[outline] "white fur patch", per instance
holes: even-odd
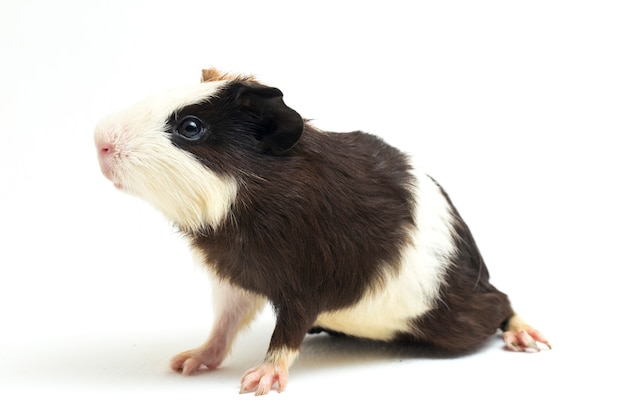
[[[216,319],[216,326],[220,326],[219,322],[223,317],[228,319],[229,323],[233,323],[234,333],[238,332],[249,324],[255,317],[258,312],[266,305],[268,300],[264,297],[241,288],[230,284],[227,279],[220,279],[213,268],[205,260],[205,253],[192,244],[190,247],[192,255],[198,266],[208,273],[212,287],[213,306]]]
[[[110,153],[100,159],[103,172],[115,185],[123,190],[147,200],[183,229],[197,229],[203,226],[216,226],[223,220],[236,196],[237,184],[233,178],[219,176],[206,168],[191,155],[173,145],[165,131],[168,118],[174,112],[186,106],[210,99],[227,81],[217,81],[198,84],[184,88],[178,88],[142,101],[127,110],[107,117],[96,128],[94,137],[100,153],[105,148],[110,149]]]
[[[215,315],[215,319],[211,335],[209,340],[215,340],[224,341],[226,346],[226,354],[230,351],[231,345],[238,333],[249,325],[254,319],[258,313],[266,304],[267,300],[263,297],[231,285],[227,282],[216,279],[211,279],[212,287],[213,304]]]
[[[415,188],[417,207],[415,215],[417,227],[412,233],[411,243],[404,248],[401,265],[399,269],[389,267],[385,272],[384,287],[371,291],[356,304],[348,308],[321,314],[314,325],[356,336],[381,340],[391,340],[397,332],[416,332],[410,326],[410,320],[422,316],[432,308],[438,297],[440,287],[443,283],[446,270],[455,252],[453,225],[454,221],[450,206],[438,186],[424,173],[416,171],[417,184]]]

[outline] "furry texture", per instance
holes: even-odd
[[[307,331],[326,331],[383,340],[409,340],[430,343],[449,350],[464,350],[476,347],[515,316],[506,296],[490,284],[488,272],[470,231],[439,184],[411,164],[407,156],[375,136],[362,132],[338,133],[317,130],[284,103],[279,89],[262,85],[252,77],[223,74],[213,69],[203,71],[202,84],[156,96],[101,122],[95,133],[102,172],[122,189],[146,199],[171,219],[189,239],[197,258],[216,281],[214,287],[216,315],[214,330],[204,346],[175,356],[171,366],[188,374],[203,365],[213,369],[224,359],[237,332],[251,321],[266,299],[273,305],[277,319],[265,363],[245,374],[241,390],[266,393],[275,382],[284,387],[289,365],[293,362]],[[515,335],[507,338],[513,342],[527,339]]]
[[[207,171],[205,166],[185,152],[180,152],[169,139],[167,120],[171,114],[193,103],[205,100],[218,92],[224,83],[216,82],[196,85],[192,87],[175,89],[136,104],[131,110],[110,115],[97,125],[94,135],[103,174],[112,181],[118,188],[147,200],[183,230],[193,230],[221,223],[237,193],[237,185],[233,178]]]

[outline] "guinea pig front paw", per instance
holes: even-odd
[[[277,385],[277,391],[282,392],[287,384],[288,376],[288,371],[287,367],[280,363],[276,363],[264,362],[264,363],[247,371],[242,377],[240,393],[246,393],[254,391],[257,396],[267,394],[276,383]]]
[[[203,366],[210,370],[216,369],[222,362],[224,358],[224,353],[209,346],[204,345],[195,349],[189,350],[178,354],[171,359],[170,364],[171,370],[180,371],[185,375],[189,375],[196,371]]]

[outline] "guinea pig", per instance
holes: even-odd
[[[195,256],[211,277],[215,312],[214,326],[205,344],[174,356],[169,365],[187,376],[202,367],[215,370],[225,359],[237,334],[252,321],[261,308],[269,301],[277,319],[264,361],[243,375],[240,391],[261,395],[286,388],[289,370],[308,332],[322,332],[391,342],[398,341],[427,344],[452,353],[472,350],[501,330],[506,348],[513,351],[540,351],[537,342],[551,348],[546,338],[514,312],[507,296],[490,284],[488,271],[470,230],[441,186],[401,152],[378,137],[361,131],[342,133],[322,131],[285,104],[281,90],[262,84],[252,76],[234,75],[203,69],[202,82],[156,95],[101,121],[95,129],[95,142],[101,171],[118,188],[148,201],[163,213],[188,240]]]

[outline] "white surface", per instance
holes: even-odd
[[[431,415],[478,413],[485,415],[564,415],[574,411],[623,416],[621,333],[624,268],[624,140],[626,136],[626,14],[621,1],[450,2],[291,2],[135,1],[77,2],[13,1],[0,6],[0,137],[3,145],[0,154],[0,415],[204,415],[244,411],[260,415],[373,412]],[[550,338],[555,349],[537,354],[506,353],[497,337],[474,355],[438,359],[428,352],[321,337],[307,338],[286,392],[261,398],[237,393],[241,374],[262,359],[273,327],[269,310],[240,338],[222,370],[186,378],[167,370],[170,355],[201,343],[209,330],[211,311],[208,283],[187,252],[185,244],[149,205],[116,191],[99,173],[91,131],[99,118],[154,91],[199,79],[200,67],[212,65],[230,71],[251,73],[283,90],[286,102],[324,129],[366,129],[413,153],[446,188],[475,234],[497,286],[509,294],[517,310]]]

